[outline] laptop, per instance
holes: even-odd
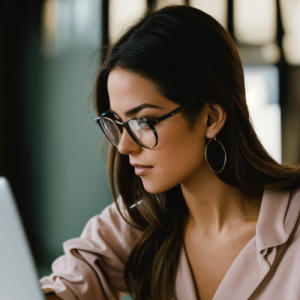
[[[7,300],[45,300],[45,297],[40,287],[34,261],[31,253],[17,208],[8,182],[4,177],[0,177],[0,298]]]

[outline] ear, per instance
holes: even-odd
[[[223,108],[217,104],[207,103],[205,105],[206,116],[207,120],[206,129],[206,137],[210,139],[214,138],[214,135],[218,135],[225,123],[227,119],[227,114]]]

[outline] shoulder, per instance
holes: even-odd
[[[86,225],[81,235],[81,238],[96,239],[100,238],[105,239],[109,238],[111,240],[115,239],[120,244],[131,246],[135,241],[141,234],[142,232],[133,226],[133,221],[130,217],[124,205],[121,197],[119,196],[117,200],[119,208],[117,207],[116,203],[112,203],[103,210],[102,213],[91,218]]]
[[[296,226],[300,227],[299,226],[299,222],[296,221],[299,219],[300,209],[300,187],[298,187],[289,191],[289,199],[285,215],[285,228],[287,232],[291,232],[294,228]]]
[[[285,204],[285,207],[284,214],[282,214],[285,234],[286,234],[286,240],[287,244],[294,244],[296,243],[299,247],[300,245],[300,228],[299,224],[300,208],[300,187],[296,187],[298,188],[292,189],[286,194],[286,196],[287,200]]]
[[[41,284],[46,293],[50,289],[63,299],[104,299],[117,299],[116,295],[128,291],[124,279],[124,269],[129,254],[136,239],[140,236],[141,232],[136,229],[125,221],[121,214],[123,212],[126,219],[127,213],[119,197],[118,202],[121,213],[119,211],[115,203],[108,206],[104,209],[102,213],[91,218],[86,225],[80,237],[71,239],[65,242],[63,246],[65,254],[57,258],[52,265],[53,273],[41,279]]]
[[[272,247],[284,244],[288,241],[292,233],[299,227],[298,220],[300,209],[300,190],[298,188],[291,190],[265,190],[263,196],[256,230],[257,240],[257,246],[259,251]]]

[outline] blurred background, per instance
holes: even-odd
[[[253,122],[260,138],[268,151],[280,163],[300,163],[300,0],[191,0],[187,1],[137,0],[11,0],[0,2],[0,175],[8,178],[12,186],[37,264],[40,277],[50,273],[51,262],[63,253],[62,244],[65,240],[79,235],[89,218],[101,212],[112,200],[108,182],[105,159],[99,156],[102,135],[94,120],[96,116],[92,106],[92,91],[94,82],[105,51],[101,47],[116,39],[128,24],[140,16],[147,7],[157,9],[173,3],[194,6],[214,16],[232,35],[237,45],[244,65],[248,104]]]

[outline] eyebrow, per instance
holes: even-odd
[[[146,108],[153,108],[162,109],[161,107],[154,105],[146,103],[144,103],[136,107],[125,112],[125,116],[129,117],[137,113]],[[117,115],[116,111],[115,113],[110,107],[109,111],[112,113]]]

